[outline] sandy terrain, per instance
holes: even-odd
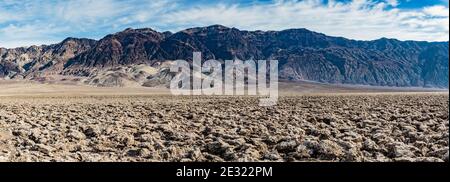
[[[35,96],[39,95],[44,96],[81,96],[104,95],[169,95],[171,91],[167,88],[162,86],[156,87],[142,87],[138,86],[132,87],[98,87],[80,84],[73,82],[58,82],[57,84],[49,83],[40,83],[31,81],[5,80],[0,79],[0,96]],[[323,93],[369,93],[404,92],[448,92],[448,90],[440,89],[414,88],[377,87],[371,86],[338,85],[334,85],[310,82],[298,82],[294,83],[281,81],[279,84],[279,94],[287,96]]]
[[[166,94],[170,93],[167,88],[159,87],[155,88],[141,87],[96,87],[84,85],[76,85],[72,83],[64,84],[44,84],[28,81],[6,81],[0,79],[0,96],[40,96],[78,96],[101,95],[145,95],[149,94],[154,95]]]
[[[448,161],[449,145],[448,92],[438,93],[343,93],[337,94],[325,93],[319,94],[310,92],[291,96],[284,95],[280,99],[277,107],[258,107],[258,98],[252,97],[196,96],[172,97],[163,90],[113,88],[91,88],[75,86],[34,85],[28,86],[14,85],[10,83],[1,85],[0,98],[0,161],[437,161]]]

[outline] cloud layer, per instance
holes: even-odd
[[[354,39],[368,40],[386,37],[406,40],[449,41],[449,15],[448,0],[436,4],[411,8],[401,8],[402,1],[398,0],[375,1],[369,0],[338,1],[330,0],[305,0],[301,1],[291,0],[276,0],[268,2],[244,1],[218,1],[214,3],[199,3],[193,4],[186,0],[130,0],[126,1],[112,0],[55,0],[44,3],[40,1],[28,0],[19,1],[9,0],[0,0],[0,47],[13,47],[55,43],[67,37],[77,37],[100,38],[107,34],[119,31],[129,27],[137,28],[150,27],[160,31],[178,31],[190,27],[217,24],[249,30],[279,30],[293,28],[305,28],[335,36],[341,36]]]

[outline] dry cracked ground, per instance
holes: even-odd
[[[395,93],[385,94],[350,94],[287,96],[281,97],[276,107],[258,107],[258,97],[211,97],[133,96],[22,96],[0,97],[0,161],[425,161],[440,162],[449,160],[449,93]]]

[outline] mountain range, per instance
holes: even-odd
[[[383,38],[371,41],[362,41],[330,36],[305,29],[291,29],[279,31],[248,31],[217,25],[212,26],[191,28],[174,33],[170,32],[159,32],[149,28],[139,29],[128,29],[105,37],[99,40],[68,38],[58,44],[26,47],[9,49],[0,48],[0,78],[9,79],[22,79],[46,82],[57,81],[74,81],[97,86],[125,86],[130,84],[148,86],[154,86],[160,84],[166,84],[172,75],[167,71],[167,63],[176,59],[192,60],[192,52],[197,51],[201,52],[204,60],[212,59],[221,60],[237,59],[248,60],[274,59],[279,61],[279,73],[280,79],[293,81],[303,80],[337,84],[351,84],[380,86],[448,88],[449,82],[449,42],[400,41],[395,39]]]

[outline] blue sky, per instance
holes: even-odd
[[[219,0],[215,1],[207,0],[192,1],[188,0],[39,0],[0,0],[0,47],[10,48],[14,47],[57,43],[68,37],[80,37],[98,39],[108,34],[123,30],[129,27],[136,28],[148,27],[160,31],[177,31],[192,27],[218,24],[248,30],[281,30],[291,28],[305,28],[330,35],[362,40],[371,40],[385,37],[403,40],[449,41],[449,15],[448,0]]]

